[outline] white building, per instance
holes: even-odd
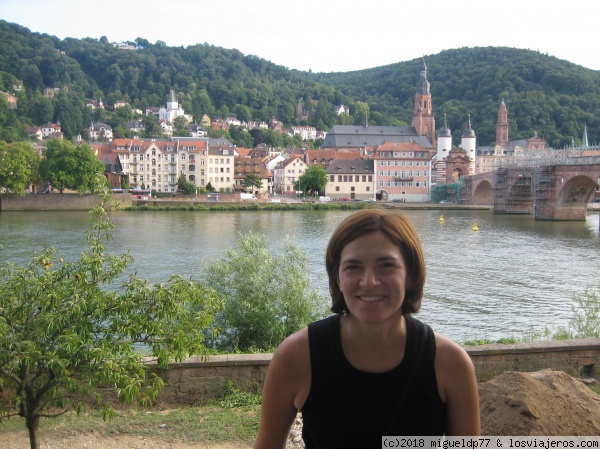
[[[332,199],[348,199],[352,200],[357,199],[364,200],[375,197],[374,166],[374,161],[371,159],[340,159],[331,161],[327,169],[328,182],[324,194]]]
[[[295,184],[303,173],[305,172],[308,166],[300,157],[292,157],[283,161],[279,162],[273,171],[274,183],[274,189],[276,193],[285,194],[293,194],[295,191]]]
[[[307,126],[292,126],[292,130],[293,136],[301,136],[302,140],[306,141],[307,140],[315,140],[317,137],[317,131],[315,127]]]
[[[160,108],[158,112],[158,119],[163,120],[167,122],[174,123],[175,119],[180,116],[184,116],[190,124],[194,119],[190,115],[186,115],[185,112],[178,102],[175,97],[174,91],[171,89],[170,98],[167,103],[166,108]]]

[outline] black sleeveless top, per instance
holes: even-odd
[[[434,364],[436,347],[433,331],[429,326],[410,316],[406,316],[407,332],[406,350],[403,360],[392,370],[381,373],[371,373],[358,370],[350,364],[343,353],[340,329],[340,315],[335,315],[308,325],[311,368],[311,389],[302,410],[303,422],[303,437],[306,449],[365,448],[381,448],[383,435],[425,436],[442,435],[446,429],[446,409],[438,394]]]

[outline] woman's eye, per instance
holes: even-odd
[[[351,271],[356,270],[360,268],[358,265],[348,265],[343,268],[347,271]]]

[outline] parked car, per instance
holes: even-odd
[[[444,200],[440,201],[440,204],[453,204],[453,202],[449,200]]]

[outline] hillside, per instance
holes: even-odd
[[[571,144],[571,137],[579,144],[585,123],[587,123],[589,140],[597,144],[600,140],[600,118],[597,113],[600,108],[600,73],[538,52],[500,47],[476,47],[444,51],[424,58],[428,70],[427,76],[431,86],[432,101],[438,129],[443,125],[443,114],[447,114],[448,123],[457,142],[467,122],[467,114],[471,115],[472,125],[477,134],[479,144],[488,145],[494,141],[499,103],[503,98],[509,111],[510,140],[531,137],[535,130],[556,149]],[[314,74],[310,79],[331,85],[356,100],[367,102],[374,111],[409,121],[413,111],[413,99],[423,60],[416,60],[362,71],[346,73]]]
[[[0,20],[0,90],[10,92],[16,80],[22,80],[25,88],[18,96],[20,106],[11,112],[0,97],[0,139],[10,141],[26,138],[25,127],[59,121],[67,139],[81,134],[91,121],[104,121],[112,126],[117,136],[127,134],[124,123],[134,117],[124,112],[92,111],[84,105],[91,99],[102,99],[109,108],[117,101],[126,101],[137,109],[164,105],[172,88],[185,111],[199,121],[205,113],[213,118],[235,114],[243,121],[266,121],[275,116],[286,125],[307,124],[326,130],[336,124],[363,124],[367,116],[370,125],[395,125],[410,124],[415,90],[423,63],[421,59],[356,72],[319,74],[290,70],[255,56],[206,44],[183,47],[169,47],[159,42],[152,44],[142,38],[135,39],[139,50],[120,50],[103,39],[60,39]],[[572,138],[578,144],[586,122],[591,143],[600,142],[600,73],[532,51],[490,47],[450,50],[425,57],[438,129],[443,125],[443,113],[447,114],[449,127],[459,136],[469,113],[480,145],[490,145],[495,139],[495,127],[499,102],[504,99],[508,107],[511,139],[526,138],[536,132],[556,148],[571,144]],[[299,123],[295,113],[300,100],[310,108],[310,119]],[[43,91],[46,87],[67,88],[53,98],[44,98]],[[342,103],[350,107],[350,116],[338,116],[333,107]],[[258,144],[259,136],[237,136],[244,145]]]

